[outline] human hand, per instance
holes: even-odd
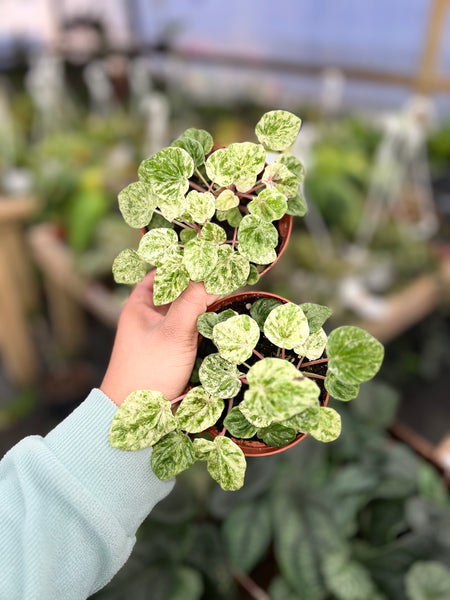
[[[198,334],[196,326],[197,318],[218,297],[206,293],[203,283],[190,283],[188,287],[173,303],[156,307],[153,302],[153,283],[155,271],[151,271],[135,288],[124,306],[119,321],[111,358],[100,389],[118,406],[135,390],[152,390],[162,392],[169,401],[182,394],[189,379],[196,357]]]

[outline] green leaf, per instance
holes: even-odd
[[[250,268],[249,260],[234,251],[228,246],[218,246],[218,259],[215,267],[204,280],[206,291],[210,294],[228,294],[246,283],[249,274]]]
[[[158,198],[154,195],[150,186],[142,181],[138,181],[130,184],[119,193],[118,197],[119,209],[125,221],[130,227],[137,228],[142,228],[148,225],[152,217],[154,209],[158,206]]]
[[[307,319],[303,311],[298,305],[289,302],[276,307],[272,309],[267,318],[264,325],[264,333],[269,340],[274,344],[282,348],[291,349],[305,343],[309,335],[309,328]]]
[[[180,404],[176,413],[175,418],[179,428],[190,433],[199,433],[214,425],[219,418],[224,408],[224,402],[219,398],[211,394],[201,386],[197,386],[190,390]]]
[[[331,396],[337,400],[344,401],[348,401],[353,399],[357,397],[359,393],[359,384],[352,385],[346,384],[339,380],[333,373],[328,370],[324,383],[325,389],[329,392]]]
[[[112,272],[116,283],[130,284],[131,285],[140,282],[146,274],[146,269],[145,265],[137,253],[131,249],[126,249],[119,253],[119,254],[115,259],[112,266]]]
[[[257,124],[255,130],[258,140],[264,145],[267,150],[276,151],[282,151],[290,148],[294,142],[299,132],[301,125],[301,120],[295,115],[289,112],[282,110],[276,110],[265,113]]]
[[[185,197],[183,196],[170,198],[169,200],[161,199],[159,203],[159,207],[163,216],[167,221],[172,222],[176,220],[182,220],[185,214],[185,203],[184,205]]]
[[[309,378],[298,378],[302,376],[293,365],[287,361],[275,358],[265,358],[252,365],[247,374],[247,379],[249,383],[249,388],[244,395],[244,400],[240,403],[239,408],[249,422],[259,427],[266,427],[273,422],[284,421],[308,408],[316,406],[320,391],[319,387]]]
[[[161,392],[141,390],[131,393],[120,406],[113,419],[109,433],[109,439],[111,446],[123,450],[136,451],[154,445],[161,438],[176,428],[176,423],[171,411],[171,405]]]
[[[211,312],[207,312],[199,315],[197,319],[197,329],[202,336],[211,340],[213,336],[213,330],[214,326],[218,323],[218,317],[217,313]]]
[[[266,154],[264,149],[261,145],[247,142],[229,144],[228,152],[234,157],[234,161],[236,168],[233,181],[238,191],[244,193],[251,189],[256,184],[257,175],[264,169]]]
[[[228,431],[233,437],[243,439],[251,439],[256,433],[257,427],[248,422],[238,407],[233,407],[227,415],[224,421],[224,425]]]
[[[199,372],[200,380],[204,388],[211,394],[218,398],[229,399],[235,397],[239,392],[241,388],[241,381],[237,378],[241,375],[235,364],[231,363],[223,358],[216,352],[205,357]]]
[[[190,137],[185,134],[182,136],[173,142],[172,141],[171,147],[176,147],[184,149],[191,157],[194,163],[194,167],[196,168],[203,164],[205,160],[205,156],[202,144],[194,138]]]
[[[221,192],[215,201],[216,209],[219,210],[226,211],[233,208],[239,206],[240,202],[239,198],[235,195],[233,191],[229,189],[225,189],[225,190]]]
[[[407,595],[409,600],[448,600],[450,597],[450,571],[448,567],[441,563],[436,561],[417,561],[410,569],[407,574],[405,579]]]
[[[258,438],[262,439],[264,443],[269,446],[280,447],[285,446],[292,442],[296,438],[296,433],[295,429],[286,426],[280,423],[273,423],[267,427],[258,429],[257,434]]]
[[[180,137],[181,138],[187,137],[192,138],[200,142],[203,148],[204,155],[208,154],[212,150],[213,144],[213,138],[209,132],[203,129],[191,128],[187,128],[184,132]]]
[[[237,158],[229,152],[228,148],[223,148],[217,150],[210,155],[206,161],[206,172],[210,180],[213,181],[222,187],[227,187],[233,183],[237,167]]]
[[[202,281],[214,268],[218,259],[218,250],[216,245],[211,242],[196,238],[186,243],[184,250],[184,264],[189,274],[190,278],[194,281]]]
[[[194,163],[191,157],[186,151],[181,148],[168,147],[160,151],[150,158],[143,161],[140,166],[138,172],[139,178],[150,185],[155,195],[164,200],[170,201],[181,196],[185,195],[189,187],[188,179],[192,176],[194,169]]]
[[[197,571],[195,569],[183,566],[178,566],[174,573],[175,576],[170,596],[170,600],[201,600],[204,590],[203,580],[201,574]],[[147,588],[152,589],[152,593],[154,593],[154,588]]]
[[[187,195],[185,199],[185,208],[188,213],[196,223],[202,224],[211,219],[215,212],[215,199],[213,194],[209,192],[199,192],[195,190],[191,190]]]
[[[180,241],[184,244],[193,239],[198,237],[198,233],[195,229],[189,228],[185,228],[181,230],[179,234],[180,236]]]
[[[196,458],[193,444],[187,435],[181,432],[171,432],[154,445],[151,460],[151,467],[155,475],[161,480],[166,480],[174,477],[194,464]]]
[[[322,328],[310,335],[309,335],[304,344],[295,347],[294,350],[299,356],[306,356],[309,360],[313,361],[319,359],[322,355],[325,349],[327,342],[327,336]]]
[[[225,211],[226,219],[230,227],[237,228],[240,224],[243,218],[239,208],[236,207],[231,209],[227,211]]]
[[[253,319],[257,322],[259,327],[263,331],[265,322],[268,316],[272,309],[282,304],[280,301],[274,298],[262,298],[255,301],[250,309],[250,314]]]
[[[298,190],[298,182],[296,177],[285,165],[278,163],[274,163],[267,166],[262,177],[262,182],[266,185],[268,189],[273,190],[285,195],[288,198],[297,196]]]
[[[318,400],[316,404],[304,410],[300,413],[295,415],[287,420],[283,421],[282,425],[292,428],[297,432],[308,433],[311,428],[317,428],[319,424],[320,406]]]
[[[289,585],[282,576],[278,575],[271,581],[268,590],[269,596],[271,600],[302,600],[302,598],[298,595],[295,592]]]
[[[248,208],[249,212],[254,215],[265,221],[270,222],[281,219],[287,211],[287,200],[284,195],[274,190],[264,189],[258,195],[255,199],[248,203]]]
[[[240,489],[243,486],[246,467],[246,459],[241,449],[230,439],[224,436],[219,436],[214,439],[214,448],[207,454],[207,469],[213,479],[225,490],[231,491]]]
[[[237,312],[229,308],[225,310],[224,310],[219,313],[218,314],[218,323],[221,323],[231,318],[232,317],[236,316],[239,314]]]
[[[278,243],[278,231],[272,224],[265,221],[254,215],[247,215],[240,221],[237,238],[239,243],[239,252],[251,261],[257,264],[267,264],[274,261],[276,257],[275,249]]]
[[[138,253],[142,260],[158,267],[162,266],[165,262],[173,259],[177,259],[180,255],[180,249],[178,246],[178,239],[177,234],[174,230],[166,228],[157,228],[149,231],[142,237],[139,244]]]
[[[186,288],[189,283],[189,275],[185,267],[182,263],[182,257],[177,256],[158,268],[155,275],[154,282],[153,300],[155,305],[161,305],[169,303],[176,299]]]
[[[307,318],[310,332],[312,334],[318,331],[323,325],[327,319],[331,316],[332,312],[333,311],[326,306],[312,303],[301,303],[300,306]]]
[[[303,217],[307,212],[308,208],[305,200],[302,194],[298,192],[294,197],[288,198],[287,203],[287,214],[294,216]]]
[[[336,597],[339,600],[372,600],[375,596],[376,590],[369,573],[364,566],[354,561],[351,561],[345,552],[340,554],[334,554],[325,556],[323,562],[323,571],[327,587]]]
[[[276,158],[276,162],[280,163],[286,166],[290,171],[296,175],[299,184],[303,182],[305,177],[305,169],[303,163],[299,159],[294,156],[290,154],[281,154]]]
[[[333,441],[339,437],[341,430],[341,417],[335,410],[329,407],[320,407],[319,418],[319,422],[318,426],[309,428],[309,433],[316,439],[323,442],[329,442]]]
[[[236,567],[247,574],[257,565],[266,552],[270,544],[272,531],[270,514],[267,505],[261,502],[248,502],[235,508],[227,517],[222,526],[222,535],[229,560]]]
[[[213,340],[219,351],[220,356],[232,363],[240,364],[247,360],[252,354],[252,352],[259,340],[260,334],[259,328],[255,321],[247,315],[238,315],[216,325],[213,330]]]
[[[214,223],[207,223],[202,227],[201,234],[201,239],[205,241],[209,241],[217,245],[224,243],[227,239],[227,235],[224,229],[218,225]]]
[[[352,385],[359,384],[372,378],[378,371],[382,363],[384,355],[384,349],[381,343],[367,332],[357,327],[351,326],[344,326],[336,329],[329,335],[327,346],[327,354],[329,358],[328,369],[340,380],[344,383]]]
[[[252,264],[250,264],[250,270],[248,278],[246,282],[246,285],[250,286],[251,285],[255,285],[259,280],[259,274],[258,270],[256,266]]]

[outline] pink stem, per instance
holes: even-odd
[[[200,179],[202,180],[206,187],[210,186],[203,176],[199,170],[200,169],[196,169],[196,172]]]
[[[301,366],[306,367],[330,361],[329,360],[329,358],[323,358],[325,359],[320,359],[313,361],[305,363]]]
[[[237,233],[238,229],[236,228],[235,227],[232,241],[232,249],[234,250],[235,245],[236,243]]]
[[[248,381],[245,376],[241,376],[240,378],[239,376],[239,380],[243,383],[247,385],[248,385]]]
[[[256,356],[262,360],[265,358],[262,354],[261,354],[255,349],[254,348],[252,352],[256,355]]]
[[[298,370],[302,364],[303,361],[305,357],[303,356],[302,356],[299,361],[296,367]]]
[[[320,375],[312,373],[307,373],[309,372],[301,371],[302,375],[307,377],[321,379],[325,380],[325,376]]]
[[[281,359],[284,360],[285,358],[285,349],[283,346],[281,354]]]
[[[170,401],[171,406],[172,405],[178,402],[182,401],[187,394],[188,393],[186,393]]]
[[[194,182],[190,181],[189,180],[189,185],[196,190],[200,192],[206,192],[207,190],[198,184]]]

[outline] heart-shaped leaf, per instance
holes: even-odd
[[[239,252],[249,260],[257,264],[268,264],[276,259],[276,254],[275,249],[278,243],[278,230],[270,223],[265,221],[254,215],[246,215],[242,220],[239,225],[237,238],[239,243]]]
[[[193,442],[195,453],[197,460],[206,461],[209,454],[214,448],[214,442],[210,440],[203,438],[196,438]]]
[[[161,392],[142,390],[131,393],[120,406],[112,421],[109,436],[111,446],[123,450],[136,451],[153,445],[168,433],[176,429],[176,421],[172,414],[170,402],[165,398]]]
[[[287,203],[287,214],[294,216],[303,217],[307,212],[307,205],[305,200],[303,196],[298,192],[294,197],[288,198]]]
[[[194,163],[194,167],[198,167],[203,164],[205,160],[205,156],[202,144],[197,140],[185,134],[182,136],[173,142],[172,142],[171,146],[181,148],[185,150],[191,157]]]
[[[113,263],[112,268],[114,279],[117,283],[129,284],[130,285],[140,282],[144,277],[146,273],[146,267],[136,251],[129,249],[125,249],[117,256]]]
[[[158,198],[154,195],[151,186],[141,181],[130,184],[119,193],[118,197],[119,209],[125,221],[130,227],[137,228],[142,228],[148,225],[152,217],[154,209],[158,206]]]
[[[203,386],[208,392],[216,397],[226,399],[235,397],[239,392],[241,388],[241,381],[238,379],[241,374],[235,364],[231,363],[223,358],[217,352],[206,356],[202,363],[199,373],[200,380]]]
[[[218,225],[214,223],[207,223],[202,227],[201,234],[201,239],[205,241],[209,241],[217,245],[224,243],[227,239],[227,235],[224,229]]]
[[[239,226],[243,218],[239,208],[238,207],[227,210],[229,211],[225,211],[226,219],[228,223],[231,227],[235,228]]]
[[[262,298],[254,302],[250,310],[250,314],[252,317],[258,324],[261,330],[263,331],[264,325],[267,318],[272,309],[282,304],[280,301],[274,298]]]
[[[153,300],[155,305],[161,305],[169,303],[176,299],[186,288],[189,283],[189,275],[182,261],[182,256],[177,256],[165,262],[165,263],[157,269],[154,280]]]
[[[138,253],[142,260],[158,267],[162,265],[167,261],[181,256],[181,252],[178,246],[178,237],[174,230],[166,228],[157,228],[149,231],[142,237],[139,244]]]
[[[327,335],[321,327],[319,330],[312,334],[308,336],[304,344],[295,347],[294,350],[299,356],[306,356],[309,360],[313,361],[319,359],[322,355],[325,349],[327,342]]]
[[[248,277],[245,285],[255,285],[259,280],[259,272],[256,266],[252,264],[250,264],[250,268],[249,275]]]
[[[185,199],[185,209],[195,222],[202,224],[211,219],[215,212],[215,199],[213,194],[209,192],[199,192],[196,190],[191,190],[187,195]]]
[[[218,259],[218,249],[216,245],[211,242],[205,241],[202,239],[195,238],[186,243],[184,250],[184,264],[190,276],[193,281],[202,281],[214,268]]]
[[[320,406],[319,400],[315,404],[290,418],[282,422],[284,426],[292,428],[297,432],[307,433],[313,428],[317,428],[319,424]]]
[[[198,433],[214,425],[219,418],[224,408],[224,403],[222,399],[212,395],[203,386],[197,386],[190,390],[180,404],[176,413],[175,418],[179,428],[190,433]]]
[[[299,132],[301,125],[301,120],[295,115],[287,111],[281,110],[276,110],[265,113],[256,126],[255,131],[259,141],[264,145],[266,149],[274,151],[281,151],[290,148],[294,142]]]
[[[233,191],[229,189],[224,189],[218,196],[215,201],[217,211],[218,210],[226,211],[239,206],[240,202],[239,198],[235,195]]]
[[[243,486],[246,467],[246,462],[245,457],[241,449],[230,439],[224,436],[219,436],[214,439],[213,446],[207,456],[207,469],[213,479],[218,482],[222,489],[229,491],[240,489]]]
[[[223,148],[217,150],[210,155],[207,160],[205,165],[208,178],[222,187],[226,187],[233,183],[237,167],[237,158],[234,154],[230,153],[228,148]]]
[[[331,316],[332,312],[327,306],[311,303],[301,303],[300,306],[307,318],[310,332],[312,334],[319,330],[323,325],[327,319]]]
[[[166,480],[176,476],[176,475],[192,466],[196,459],[193,443],[185,433],[178,432],[172,432],[165,436],[154,445],[151,460],[151,466],[154,473],[160,480]]]
[[[292,442],[296,436],[296,430],[279,423],[273,423],[267,427],[258,429],[257,434],[258,438],[262,439],[263,442],[269,446],[280,447],[285,446]]]
[[[155,195],[161,199],[169,201],[184,195],[188,191],[189,185],[188,179],[192,176],[194,169],[194,163],[191,157],[183,148],[170,147],[162,150],[157,153],[150,158],[143,161],[138,170],[139,178],[150,185]]]
[[[210,133],[203,129],[191,128],[187,128],[184,132],[180,137],[181,138],[187,137],[192,138],[198,141],[202,145],[203,149],[204,155],[209,154],[213,146],[213,139]]]
[[[195,229],[189,228],[185,228],[180,231],[180,241],[184,244],[193,239],[198,237],[198,233]]]
[[[343,326],[332,331],[328,339],[327,348],[327,354],[329,358],[328,368],[336,377],[344,383],[352,385],[356,385],[372,378],[378,371],[381,366],[384,355],[384,349],[381,343],[367,332],[357,327],[351,326]]]
[[[213,330],[213,340],[219,351],[220,356],[232,363],[240,364],[247,360],[252,354],[252,352],[259,340],[260,332],[258,325],[252,318],[247,315],[238,315],[216,325]]]
[[[303,163],[299,159],[294,156],[290,154],[281,154],[276,158],[276,162],[280,163],[286,166],[290,171],[296,175],[299,184],[303,182],[305,177],[305,169]]]
[[[270,222],[281,219],[287,211],[287,200],[285,196],[275,190],[265,189],[258,194],[258,196],[248,204],[248,209],[250,213],[265,221]]]
[[[159,207],[163,216],[167,221],[172,222],[183,218],[185,211],[185,197],[182,195],[178,196],[174,196],[167,199],[160,199],[159,203]]]
[[[243,439],[248,439],[253,437],[257,431],[257,427],[248,422],[238,407],[233,407],[228,413],[224,421],[224,425],[228,431],[233,437]]]
[[[297,195],[299,186],[296,175],[289,170],[285,165],[276,162],[267,166],[262,177],[262,182],[266,185],[268,189],[275,190],[289,198]]]
[[[229,294],[239,287],[245,284],[249,275],[250,267],[249,261],[238,253],[233,251],[229,246],[218,246],[218,259],[215,267],[204,280],[206,291],[210,294]]]
[[[353,399],[357,397],[359,393],[359,384],[346,384],[341,381],[337,378],[335,374],[328,370],[324,383],[325,389],[329,392],[331,396],[337,400],[344,401],[348,401]]]
[[[310,427],[309,432],[315,439],[324,442],[329,442],[333,441],[339,437],[341,430],[341,417],[335,410],[329,407],[320,407],[319,416],[319,422],[317,426]]]
[[[290,349],[300,346],[305,343],[309,335],[309,328],[307,319],[303,311],[298,305],[290,302],[276,307],[269,313],[264,325],[264,333],[269,340],[276,345],[282,348]]]
[[[450,570],[446,565],[436,561],[417,561],[409,570],[406,576],[406,589],[409,600],[447,600],[450,596]]]
[[[257,175],[263,170],[265,163],[266,153],[262,145],[247,142],[229,144],[228,151],[235,157],[234,162],[236,166],[233,182],[236,186],[237,190],[244,193],[251,189],[256,184]]]
[[[207,312],[199,315],[197,319],[197,329],[202,336],[211,340],[213,336],[213,329],[218,321],[218,317],[217,313],[211,312]]]

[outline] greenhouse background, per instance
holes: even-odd
[[[280,600],[442,600],[450,598],[450,403],[447,380],[450,364],[450,0],[281,0],[277,2],[192,0],[2,0],[0,14],[0,456],[26,435],[45,435],[99,385],[109,359],[118,317],[130,290],[113,282],[112,261],[122,249],[139,244],[140,233],[125,224],[118,209],[117,194],[136,177],[140,162],[171,143],[189,126],[209,130],[219,145],[255,139],[254,128],[264,111],[286,109],[302,118],[302,128],[291,152],[305,164],[304,195],[309,209],[304,218],[296,218],[288,247],[276,267],[255,286],[298,303],[316,302],[333,308],[330,326],[360,325],[385,344],[386,356],[377,379],[362,386],[360,396],[351,403],[332,402],[342,414],[343,432],[338,441],[320,445],[309,438],[290,450],[269,458],[251,460],[243,489],[224,493],[200,466],[180,475],[174,492],[154,509],[139,531],[137,544],[128,563],[105,589],[90,597],[170,600],[233,599]]]

